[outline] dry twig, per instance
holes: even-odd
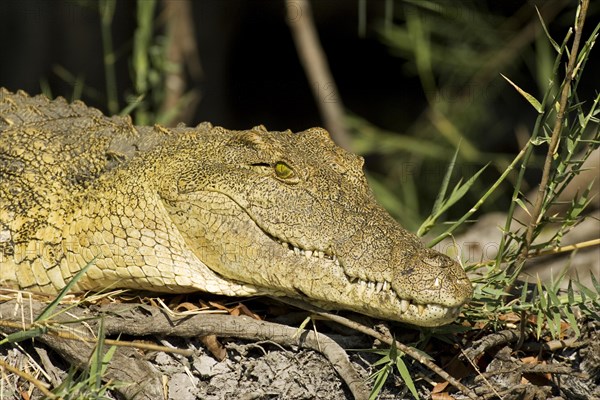
[[[310,3],[306,0],[286,0],[287,19],[300,59],[305,70],[316,102],[322,116],[326,128],[331,134],[336,144],[350,151],[350,139],[344,121],[344,111],[336,85],[328,66],[325,54],[320,44],[312,16]],[[324,96],[322,91],[326,92]]]

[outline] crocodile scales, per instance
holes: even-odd
[[[363,159],[336,146],[324,129],[314,128],[298,133],[268,131],[262,125],[238,132],[202,123],[195,127],[134,126],[129,117],[108,117],[78,101],[69,104],[62,98],[50,101],[45,97],[0,89],[0,287],[55,293],[91,260],[94,264],[74,287],[75,291],[126,288],[175,293],[198,291],[234,296],[266,295],[295,297],[328,309],[346,309],[380,318],[402,321],[423,326],[436,326],[452,322],[472,294],[472,286],[461,266],[450,258],[424,246],[416,236],[406,231],[375,201],[362,171]]]

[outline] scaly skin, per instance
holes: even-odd
[[[436,326],[451,322],[472,293],[471,284],[462,268],[448,257],[423,246],[418,238],[398,225],[375,200],[362,173],[363,159],[336,146],[324,129],[315,128],[299,133],[267,131],[262,125],[246,131],[231,131],[205,123],[194,128],[134,127],[129,118],[107,117],[80,102],[69,105],[62,99],[52,101],[0,89],[0,286],[56,293],[86,264],[96,258],[86,275],[74,286],[74,290],[98,290],[110,287],[141,289],[159,292],[181,292],[202,291],[235,296],[264,295],[296,297],[329,309],[349,309],[372,316],[426,326]]]

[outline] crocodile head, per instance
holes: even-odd
[[[426,326],[436,326],[451,322],[472,295],[471,284],[461,266],[446,256],[423,246],[417,237],[403,229],[375,200],[362,171],[363,159],[336,146],[324,129],[312,129],[296,134],[289,132],[269,132],[261,126],[245,131],[232,131],[205,125],[207,131],[181,139],[168,156],[169,162],[158,175],[158,192],[171,219],[197,257],[224,281],[256,288],[256,292],[301,298],[329,309],[349,309],[372,316]]]

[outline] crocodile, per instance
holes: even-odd
[[[246,130],[229,130],[204,122],[195,127],[135,126],[127,115],[109,117],[79,101],[71,102],[0,89],[0,287],[53,294],[63,289],[76,273],[87,267],[85,274],[72,286],[72,291],[100,291],[115,287],[163,293],[184,293],[200,291],[230,296],[288,296],[331,310],[345,309],[375,317],[422,326],[438,326],[452,322],[472,295],[472,285],[462,267],[449,257],[423,245],[417,236],[404,229],[376,202],[362,170],[364,159],[335,145],[326,130],[316,127],[298,133],[269,131],[262,125]]]

